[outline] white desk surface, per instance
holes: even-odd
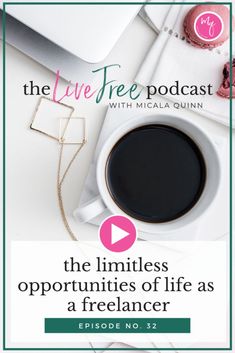
[[[6,54],[7,82],[6,88],[7,100],[7,194],[8,236],[18,240],[66,240],[70,239],[62,223],[57,202],[56,187],[56,177],[59,148],[56,142],[28,129],[35,106],[38,100],[38,96],[24,96],[22,86],[31,80],[41,86],[48,84],[53,86],[55,75],[45,68],[11,47],[7,46]],[[65,205],[69,216],[75,207],[77,207],[82,188],[88,169],[107,107],[105,103],[97,104],[89,102],[78,102],[70,98],[64,101],[74,106],[75,110],[74,116],[85,116],[88,128],[88,142],[79,156],[67,178],[64,188]],[[146,53],[156,37],[155,33],[137,16],[133,23],[129,26],[105,61],[105,63],[119,63],[122,67],[119,73],[119,80],[125,82],[132,81]],[[224,138],[228,138],[228,128],[210,121],[191,112],[182,110],[182,114],[198,121],[214,135]],[[88,224],[76,226],[71,219],[73,228],[80,239],[95,239],[97,235],[97,228]],[[213,232],[213,227],[207,231]],[[221,231],[228,231],[222,227]],[[66,82],[60,85],[66,86]]]
[[[29,126],[35,106],[38,100],[38,96],[24,96],[22,86],[31,80],[40,85],[53,85],[56,76],[45,68],[11,47],[7,45],[7,83],[6,87],[7,101],[7,113],[6,118],[7,134],[7,234],[8,239],[21,240],[62,240],[69,241],[70,239],[62,223],[57,202],[56,187],[56,178],[59,148],[55,142],[29,130]],[[88,169],[107,107],[105,103],[99,105],[88,103],[78,103],[71,99],[67,99],[66,103],[73,105],[76,110],[74,116],[86,116],[88,128],[88,142],[69,174],[64,191],[67,213],[71,214],[72,210],[77,206],[83,185]],[[119,81],[132,81],[146,53],[157,36],[138,16],[124,33],[109,56],[104,62],[109,63],[119,63],[123,66],[119,76]],[[213,134],[228,139],[228,132],[227,128],[190,112],[186,111],[181,113],[198,121]],[[71,223],[80,239],[97,239],[97,227],[86,224],[79,226]],[[207,232],[214,232],[213,223]],[[222,224],[220,232],[227,231]],[[62,84],[66,87],[66,81]]]

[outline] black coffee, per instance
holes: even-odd
[[[191,209],[196,203],[200,197],[204,188],[206,176],[206,166],[202,155],[199,149],[192,139],[182,132],[175,128],[166,125],[154,124],[144,126],[133,130],[121,138],[115,145],[110,154],[106,167],[106,179],[111,195],[118,206],[127,214],[139,220],[152,223],[167,222],[175,219],[183,215]]]

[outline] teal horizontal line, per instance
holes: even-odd
[[[94,348],[96,347],[90,348],[8,348],[4,347],[3,350],[11,350],[18,351],[16,350],[23,351],[31,351],[29,350],[36,351],[48,350],[57,351],[65,351],[69,350],[74,351],[74,350],[89,351],[99,350],[106,351],[106,350],[113,351],[133,351],[131,350],[140,351],[146,350],[157,351],[181,351],[229,351],[233,350],[230,347],[226,348],[159,348],[161,347],[155,348]]]
[[[198,5],[198,2],[173,2],[175,3],[169,2],[153,2],[149,3],[143,2],[3,2],[3,4],[8,5],[139,5],[190,5]],[[207,1],[209,2],[205,2],[202,4],[208,4],[213,5],[211,4],[220,5],[218,4],[230,5],[233,3],[231,2],[213,2]]]

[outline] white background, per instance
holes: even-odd
[[[55,336],[57,342],[83,342],[87,338],[93,342],[100,342],[111,339],[127,343],[134,341],[139,342],[145,342],[150,339],[157,343],[168,340],[174,343],[179,342],[216,342],[226,344],[228,315],[228,279],[226,246],[226,242],[173,242],[175,252],[169,253],[171,242],[142,242],[138,241],[129,251],[116,254],[106,250],[100,242],[81,242],[76,246],[70,242],[56,242],[56,252],[54,242],[12,242],[11,261],[12,271],[8,294],[11,298],[10,312],[11,328],[11,341],[14,343],[27,341],[32,342],[55,342]],[[87,335],[65,334],[44,334],[44,317],[51,318],[57,317],[98,318],[141,318],[180,317],[191,318],[191,334],[153,334],[149,336],[145,334],[91,334]],[[102,277],[113,281],[116,276],[119,283],[123,281],[128,282],[134,281],[137,288],[135,292],[74,292],[70,291],[57,293],[52,291],[42,297],[36,291],[32,297],[26,292],[18,291],[19,282],[48,282],[85,281],[102,281]],[[82,312],[80,303],[85,296],[89,296],[91,301],[115,301],[115,296],[120,296],[122,301],[160,302],[170,301],[167,312],[111,312],[107,311]],[[143,262],[168,262],[168,272],[108,272],[96,273],[96,260],[97,256],[104,258],[108,261],[127,261],[128,256],[132,261],[142,257]],[[184,276],[184,281],[192,281],[192,292],[165,292],[164,277],[176,278]],[[90,272],[64,272],[64,261],[74,256],[74,261],[91,262]],[[151,291],[145,292],[140,289],[143,282],[151,282],[158,276],[162,277],[157,292]],[[201,281],[214,283],[214,292],[197,292],[198,285]],[[75,301],[77,312],[67,312],[67,305],[69,301]]]
[[[7,138],[9,142],[7,146],[8,171],[7,175],[8,211],[9,220],[8,227],[8,237],[17,240],[70,240],[61,220],[57,204],[55,183],[58,153],[58,146],[54,142],[32,132],[28,129],[38,97],[23,96],[22,85],[32,79],[39,85],[52,84],[55,78],[54,74],[16,50],[11,47],[7,46],[7,127],[8,131]],[[77,115],[86,117],[88,125],[88,143],[79,157],[66,185],[65,193],[67,202],[66,207],[68,214],[77,206],[83,183],[88,170],[99,131],[107,108],[105,104],[97,105],[78,103],[68,98],[67,102],[75,106]],[[140,64],[155,38],[155,34],[138,16],[124,33],[107,59],[107,64],[116,61],[122,65],[122,70],[119,75],[120,81],[131,81],[138,70]],[[189,116],[216,135],[228,139],[228,129],[190,112],[182,112],[182,116]],[[73,224],[79,237],[83,239],[89,238],[96,239],[97,235],[97,228],[90,225],[77,226]],[[218,236],[225,234],[229,229],[223,226],[219,231],[215,220],[207,230],[212,233],[217,232]]]

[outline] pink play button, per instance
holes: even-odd
[[[113,216],[106,218],[99,228],[99,234],[100,240],[104,246],[109,250],[113,252],[122,252],[128,250],[134,243],[136,239],[136,229],[134,224],[129,218],[122,216],[116,215],[118,216]]]

